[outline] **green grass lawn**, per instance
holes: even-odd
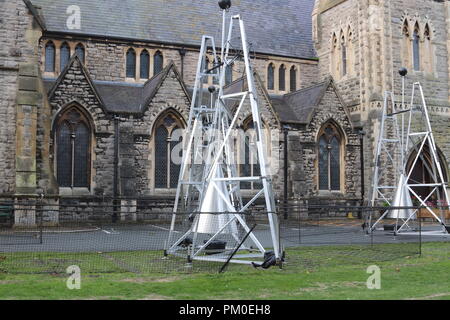
[[[161,258],[161,252],[107,253],[76,254],[62,253],[28,253],[0,254],[0,299],[450,299],[450,243],[428,243],[423,245],[421,257],[413,253],[415,248],[404,245],[380,245],[374,252],[366,247],[350,246],[344,247],[340,246],[312,247],[287,250],[287,260],[283,269],[257,270],[247,266],[231,265],[224,274],[218,274],[219,265],[207,265],[196,261],[192,270],[185,268],[184,262]],[[82,273],[81,290],[69,290],[66,286],[67,275],[64,271],[66,267],[73,264],[79,265]],[[381,290],[370,290],[366,288],[367,267],[374,264],[381,268]]]

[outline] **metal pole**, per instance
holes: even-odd
[[[288,132],[289,132],[287,127],[285,127],[284,130],[284,219],[287,220],[288,218],[288,208],[287,210],[288,202]]]
[[[118,188],[118,184],[119,180],[118,177],[119,171],[118,167],[119,163],[119,117],[115,115],[114,120],[114,163],[113,186],[113,210],[112,221],[114,224],[117,220],[117,206]]]
[[[362,130],[359,131],[360,141],[360,158],[361,178],[361,207],[365,206],[364,205],[365,197],[365,177],[364,158],[364,152],[363,148],[364,138],[365,132]],[[363,212],[361,208],[360,215],[360,220],[363,216]]]

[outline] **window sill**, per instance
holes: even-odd
[[[153,194],[156,195],[171,195],[176,194],[176,188],[171,189],[161,188],[155,188]]]
[[[334,197],[339,196],[344,196],[344,192],[341,190],[332,191],[328,190],[319,190],[317,194],[317,196],[321,197],[325,197],[334,196]]]
[[[89,188],[74,188],[64,187],[60,187],[59,190],[59,194],[62,196],[86,196],[91,195]]]

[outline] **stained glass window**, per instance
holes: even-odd
[[[347,49],[344,36],[343,38],[342,36],[341,42],[341,46],[342,62],[342,76],[345,76],[347,73]]]
[[[270,64],[269,65],[267,71],[267,84],[268,90],[274,90],[274,67],[272,63]]]
[[[149,72],[150,68],[149,64],[150,62],[150,58],[149,54],[147,50],[144,50],[140,55],[140,78],[143,79],[148,79],[149,77]]]
[[[413,62],[415,72],[420,70],[420,38],[418,28],[416,28],[414,32],[413,45]]]
[[[170,112],[156,121],[156,128],[154,136],[155,156],[155,188],[169,189],[177,187],[180,170],[180,160],[183,154],[175,154],[178,149],[181,153],[183,148],[178,148],[174,150],[182,141],[182,136],[178,130],[183,128],[180,118],[171,113]]]
[[[327,124],[322,130],[322,133],[319,138],[318,145],[318,158],[319,180],[319,190],[338,191],[341,189],[341,142],[340,135],[336,127],[331,124]]]
[[[61,71],[65,68],[70,58],[70,48],[68,44],[67,43],[63,43],[60,49],[60,67]]]
[[[129,49],[127,52],[126,57],[126,77],[129,78],[135,78],[136,74],[136,55],[134,50],[133,49]]]
[[[45,49],[45,72],[55,72],[55,44],[54,46],[53,42],[50,41],[46,44]]]
[[[285,91],[286,87],[285,76],[286,73],[286,69],[284,65],[281,65],[279,69],[279,90],[281,91]]]
[[[154,72],[153,74],[155,75],[159,73],[163,70],[163,56],[161,52],[159,51],[157,51],[154,55]]]
[[[328,148],[328,144],[325,138],[325,137],[322,136],[319,141],[319,186],[320,190],[328,190],[329,188],[329,174],[328,159],[329,155]]]
[[[167,184],[168,158],[168,132],[165,126],[162,125],[157,128],[155,135],[155,188],[167,188]]]
[[[294,66],[292,66],[290,70],[290,91],[293,92],[297,90],[297,83],[296,85],[297,79],[297,72]]]
[[[78,44],[75,49],[75,53],[83,64],[85,63],[85,50],[83,45],[82,44]]]
[[[62,114],[59,119],[57,125],[56,134],[57,180],[60,187],[89,187],[90,173],[90,138],[91,132],[88,120],[77,108],[73,107]]]
[[[240,165],[240,177],[252,177],[261,175],[261,171],[258,158],[258,152],[256,143],[257,141],[257,136],[253,120],[252,122],[251,118],[245,121],[244,130],[244,143],[242,152],[244,152],[242,159],[244,163]],[[258,189],[262,188],[262,182],[241,182],[241,189]],[[270,146],[271,145],[267,144],[267,157],[270,153],[269,152]],[[263,133],[267,130],[263,123]]]
[[[230,65],[226,66],[225,73],[225,81],[226,85],[231,84],[233,80],[233,72],[232,67],[233,66]]]

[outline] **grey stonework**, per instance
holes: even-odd
[[[118,180],[119,196],[128,198],[119,204],[126,212],[122,219],[138,220],[143,218],[142,208],[149,205],[154,212],[164,210],[169,212],[175,190],[158,190],[154,188],[154,134],[154,124],[168,112],[173,112],[186,125],[190,106],[190,91],[194,82],[199,48],[187,46],[183,66],[179,50],[184,46],[179,44],[143,42],[137,39],[107,39],[96,36],[55,35],[48,32],[28,1],[16,0],[2,3],[0,31],[7,36],[1,39],[0,54],[0,117],[7,120],[0,123],[0,195],[12,196],[28,192],[32,202],[41,194],[56,197],[43,204],[46,224],[55,224],[71,215],[81,219],[107,217],[110,213],[99,210],[93,204],[112,204],[114,177],[114,147],[116,141],[119,147]],[[449,2],[410,0],[316,0],[312,14],[314,43],[318,60],[256,54],[254,68],[262,118],[272,139],[271,154],[279,163],[271,172],[277,200],[284,200],[284,142],[283,130],[288,129],[288,200],[293,204],[324,203],[357,204],[361,199],[360,143],[358,131],[361,127],[366,133],[364,140],[365,194],[367,199],[370,190],[374,154],[384,91],[394,89],[398,94],[401,83],[396,71],[402,65],[401,46],[403,17],[416,17],[431,24],[435,49],[435,71],[430,73],[410,71],[407,80],[407,97],[413,82],[420,81],[423,85],[430,111],[436,141],[446,161],[450,161],[448,137],[450,132],[449,117],[450,66],[449,61]],[[283,100],[283,92],[267,92],[267,65],[272,63],[298,66],[297,88],[302,89],[321,82],[332,73],[330,55],[332,34],[348,27],[352,29],[352,72],[343,77],[334,77],[308,122],[290,123],[275,105],[275,99]],[[56,182],[54,156],[54,125],[62,111],[75,104],[89,115],[92,127],[92,156],[90,190],[60,190]],[[344,134],[342,192],[322,192],[318,190],[317,147],[317,134],[327,121],[333,121]],[[165,72],[155,76],[151,69],[149,81],[125,79],[126,50],[131,47],[163,52]],[[131,106],[116,106],[122,109],[108,108],[98,87],[129,87],[131,92],[144,92],[148,83],[152,90],[151,98]],[[52,74],[19,75],[19,70],[26,65],[43,70],[44,48],[47,39],[57,43],[56,72]],[[59,45],[67,40],[72,48],[79,42],[85,46],[86,64],[73,56],[65,70],[59,70]],[[34,218],[18,206],[17,224],[33,224]],[[236,82],[242,75],[242,63],[237,61],[233,76]],[[246,104],[238,123],[241,127],[251,112]],[[119,117],[119,136],[115,136],[114,117]],[[300,112],[313,106],[297,105]],[[136,102],[132,93],[125,97]],[[251,196],[251,192],[245,190],[245,196]]]

